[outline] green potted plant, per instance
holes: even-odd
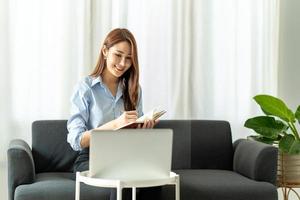
[[[283,101],[278,98],[268,95],[258,95],[253,98],[259,105],[265,115],[263,116],[258,116],[247,120],[244,125],[244,126],[253,130],[259,135],[249,136],[254,139],[265,143],[278,145],[279,149],[283,152],[289,154],[300,154],[300,141],[299,132],[296,127],[295,122],[296,124],[297,120],[300,125],[300,107],[299,105],[295,113],[290,110]]]
[[[300,165],[300,141],[299,132],[296,127],[297,120],[300,125],[300,106],[298,106],[297,110],[293,113],[281,99],[268,95],[258,95],[253,98],[261,108],[264,114],[263,116],[259,116],[251,118],[246,121],[244,125],[246,127],[254,130],[257,134],[248,137],[255,140],[266,143],[271,144],[279,148],[278,164],[278,184],[281,186],[291,186],[300,185],[300,170],[298,166]],[[299,171],[295,171],[296,168]]]

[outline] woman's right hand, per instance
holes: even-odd
[[[127,124],[131,122],[135,122],[137,120],[138,116],[138,114],[136,110],[131,110],[133,111],[124,111],[122,115],[116,119],[116,127],[120,127]]]

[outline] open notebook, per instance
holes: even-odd
[[[156,120],[160,118],[160,117],[166,113],[166,111],[164,110],[158,109],[156,108],[148,112],[139,118],[134,122],[131,122],[115,129],[116,130],[122,129],[125,128],[135,128],[139,125],[137,124],[143,124],[145,120]]]

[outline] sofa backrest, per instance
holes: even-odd
[[[172,165],[172,169],[217,169],[232,170],[233,156],[233,151],[230,126],[228,122],[224,121],[208,120],[161,120],[156,126],[155,128],[169,128],[173,129],[173,144]],[[32,127],[32,148],[33,156],[37,173],[42,172],[55,172],[60,171],[65,172],[72,171],[74,161],[78,153],[73,150],[67,142],[67,137],[68,131],[66,127],[67,125],[67,120],[42,120],[33,122]]]
[[[233,151],[231,131],[229,123],[225,121],[207,120],[161,120],[156,126],[156,128],[169,128],[173,129],[173,146],[172,169],[217,169],[232,170],[233,156]]]
[[[32,127],[32,148],[33,158],[35,163],[36,173],[45,172],[69,172],[73,171],[73,163],[77,156],[77,152],[73,151],[69,144],[67,142],[67,135],[68,131],[66,127],[67,127],[67,120],[44,120],[33,122]]]

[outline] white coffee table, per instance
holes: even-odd
[[[89,171],[85,171],[81,172],[77,172],[76,175],[76,189],[75,200],[80,200],[80,182],[82,182],[88,185],[96,186],[99,187],[112,188],[116,188],[117,190],[117,200],[122,200],[122,189],[125,188],[132,188],[132,200],[136,200],[136,188],[143,187],[150,187],[166,185],[175,185],[175,198],[176,200],[180,200],[179,174],[178,176],[175,172],[170,172],[170,177],[159,179],[132,180],[128,181],[129,180],[123,181],[125,180],[113,180],[89,177]]]

